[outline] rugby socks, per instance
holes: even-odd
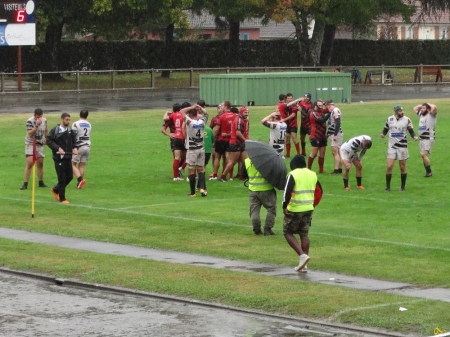
[[[229,172],[229,179],[232,179],[233,177],[234,165]]]
[[[428,166],[424,166],[426,170],[426,173],[432,173],[431,168],[431,167],[429,164]]]
[[[343,179],[344,184],[344,188],[347,188],[348,186],[348,179]]]
[[[196,184],[195,174],[191,174],[190,176],[189,174],[189,178],[190,188],[191,192],[190,195],[194,195],[195,193],[195,182]]]
[[[362,177],[356,177],[357,182],[357,186],[361,186],[362,184]]]
[[[318,159],[319,169],[319,173],[324,173],[324,158],[319,156]]]
[[[286,157],[290,157],[291,144],[289,143],[288,145],[287,143],[285,147],[286,151]]]
[[[202,173],[198,173],[198,185],[200,189],[205,189],[206,191],[206,183],[205,176],[205,172],[200,172]]]
[[[77,182],[80,183],[83,179],[81,176],[77,178]]]
[[[405,188],[406,181],[407,177],[407,173],[403,173],[405,174],[401,174],[401,189],[404,190]]]
[[[386,189],[390,189],[390,185],[392,176],[392,174],[386,174]]]
[[[295,144],[296,152],[298,154],[300,154],[300,144],[298,143]]]
[[[180,165],[179,166],[180,160],[176,159],[174,159],[173,164],[173,176],[174,178],[178,178],[179,176],[179,169],[178,169]]]
[[[311,170],[313,162],[314,162],[314,158],[310,157],[308,157],[308,169],[309,169]]]
[[[301,142],[302,154],[304,156],[306,156],[306,148],[305,150],[306,146],[306,142]]]

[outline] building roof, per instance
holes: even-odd
[[[240,29],[260,29],[260,39],[287,38],[292,38],[295,33],[295,29],[293,24],[289,21],[282,23],[278,23],[270,19],[267,25],[262,25],[262,19],[258,18],[254,18],[250,19],[247,19],[240,23]],[[201,15],[197,15],[189,11],[187,11],[188,17],[187,19],[192,29],[215,29],[216,27],[214,19],[214,16],[205,11],[203,11]]]

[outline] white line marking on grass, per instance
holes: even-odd
[[[361,237],[357,237],[345,235],[334,234],[319,232],[314,232],[314,234],[326,236],[336,237],[345,239],[349,239],[362,241],[366,241],[370,242],[388,244],[393,245],[404,246],[423,249],[436,250],[450,251],[450,248],[425,246],[414,244],[402,242],[396,242],[384,240],[372,239],[365,238]]]
[[[153,207],[161,206],[174,205],[178,205],[180,204],[179,200],[178,202],[167,203],[153,204],[149,204],[133,206],[117,208],[114,210],[125,210],[138,208]],[[196,200],[192,198],[191,199],[187,198],[189,200],[183,201],[183,205],[184,204],[188,202],[191,203],[196,202]],[[219,201],[227,200],[228,201],[232,198],[229,198],[225,199],[214,199],[214,202]]]
[[[221,222],[210,220],[184,217],[180,216],[174,216],[167,214],[159,214],[140,212],[116,208],[110,208],[94,206],[88,205],[76,204],[70,203],[72,204],[64,205],[64,207],[74,207],[91,209],[122,213],[155,217],[159,217],[172,219],[189,221],[196,222],[203,222],[222,225],[243,227],[247,227],[249,226],[240,225],[233,223],[229,223]],[[15,201],[26,202],[30,202],[30,200],[19,199],[13,198],[0,198],[1,199]],[[35,201],[36,203],[53,204],[59,204],[59,202]]]
[[[160,206],[174,205],[178,205],[181,203],[179,202],[173,202],[171,203],[151,204],[141,205],[125,207],[120,208],[116,208],[116,210],[125,210],[139,208],[149,207]],[[189,200],[183,203],[189,202],[193,202],[196,200],[191,200],[193,199]]]
[[[401,302],[385,303],[377,305],[365,307],[361,307],[351,308],[345,309],[337,312],[331,316],[330,317],[331,321],[336,319],[343,314],[354,311],[358,311],[370,309],[374,309],[393,305],[400,305],[405,306],[405,303],[408,304],[420,302],[424,302],[427,300],[422,299],[418,299],[420,300],[414,300],[405,302],[403,301]]]
[[[348,195],[350,194],[343,195],[339,195],[324,193],[324,196],[328,196],[335,197],[352,199],[365,200],[377,201],[384,202],[392,202],[392,200],[389,200],[387,197],[386,199],[374,198],[366,197],[362,195]]]
[[[70,204],[63,207],[74,207],[106,211],[113,212],[130,214],[146,216],[179,220],[195,222],[200,222],[245,228],[249,228],[250,224],[241,224],[237,223],[223,222],[212,220],[194,218],[190,218],[182,216],[175,216],[167,214],[160,214],[141,212],[117,208],[111,208],[77,204]],[[363,241],[409,247],[432,250],[450,251],[450,248],[425,246],[402,242],[397,242],[359,237],[345,235],[333,234],[321,232],[314,232],[313,234],[354,240],[359,241]],[[6,200],[24,202],[30,202],[30,199],[4,198],[0,198],[0,200]],[[56,202],[40,201],[36,201],[36,203],[57,204]]]

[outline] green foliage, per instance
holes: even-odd
[[[93,41],[86,42],[66,41],[62,43],[62,49],[60,53],[58,68],[62,70],[114,70],[164,68],[164,61],[165,57],[163,41],[113,41],[109,42]],[[447,64],[450,57],[450,42],[446,40],[420,41],[415,40],[399,41],[343,40],[335,40],[331,65],[360,66],[378,66],[382,64],[389,66],[402,65],[434,64]],[[295,45],[293,40],[282,39],[266,41],[260,40],[241,41],[239,56],[235,65],[242,67],[267,67],[300,66],[300,62],[293,52]],[[224,67],[228,66],[227,59],[228,51],[227,40],[214,40],[212,41],[175,41],[173,45],[174,68],[205,68]],[[30,47],[22,47],[23,72],[29,72],[43,71],[48,61],[48,48],[43,44],[39,44],[38,48]],[[2,59],[3,71],[12,72],[17,68],[17,50],[12,48],[0,48],[0,58]]]

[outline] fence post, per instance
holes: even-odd
[[[42,91],[42,73],[40,70],[38,73],[38,81],[39,91]]]
[[[423,84],[423,64],[420,64],[420,83]]]
[[[194,72],[192,66],[190,69],[190,87],[192,88],[194,85]]]
[[[228,66],[226,69],[226,73],[229,74],[230,72],[230,70]]]
[[[381,67],[381,84],[384,85],[384,64],[382,64]]]
[[[156,86],[154,85],[155,83],[154,77],[155,77],[154,73],[154,69],[152,67],[150,74],[150,86],[152,89]]]
[[[300,71],[303,71],[303,65],[300,66]]]
[[[1,76],[1,92],[4,92],[5,91],[4,84],[4,74],[2,71]]]
[[[80,74],[78,69],[76,72],[76,89],[79,90],[80,90]]]
[[[115,72],[113,69],[111,72],[111,89],[115,89]]]

